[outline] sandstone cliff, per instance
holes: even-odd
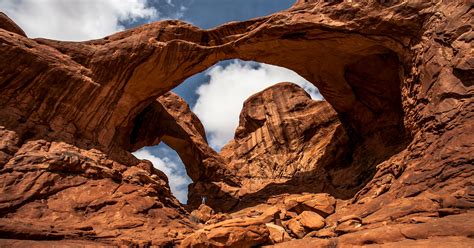
[[[284,247],[327,247],[357,245],[410,246],[473,246],[473,155],[474,146],[473,93],[472,4],[467,1],[381,1],[375,0],[345,1],[299,0],[288,10],[253,20],[226,24],[211,30],[202,30],[180,21],[156,22],[96,40],[84,42],[63,42],[44,39],[29,39],[18,26],[4,15],[0,15],[0,185],[0,242],[1,246],[60,245],[181,245],[185,247],[270,245],[280,243]],[[167,92],[190,76],[221,60],[237,58],[274,64],[294,70],[317,86],[327,102],[312,102],[300,89],[289,84],[281,84],[252,96],[245,104],[235,139],[219,154],[208,147],[202,125],[180,98]],[[164,141],[178,152],[194,182],[190,187],[190,204],[184,208],[170,193],[166,177],[148,162],[135,159],[129,152]],[[208,205],[218,213],[214,214],[206,207],[199,207],[207,214],[189,214],[188,210],[197,208],[203,195],[209,196]]]

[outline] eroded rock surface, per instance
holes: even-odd
[[[238,204],[239,209],[247,204],[251,205],[265,200],[275,194],[288,193],[293,190],[301,192],[306,188],[314,191],[316,186],[332,193],[340,191],[327,178],[329,170],[325,167],[344,160],[348,149],[348,138],[338,118],[336,113],[326,101],[314,101],[302,88],[292,83],[279,83],[260,92],[247,99],[240,114],[240,122],[233,140],[223,148],[220,154],[225,160],[228,171],[232,171],[240,183],[239,187],[224,185],[220,182],[208,184],[200,182],[194,184],[190,196],[189,204],[194,204],[200,202],[202,196],[206,197],[209,205],[219,211],[229,211]]]
[[[313,101],[307,93],[297,85],[289,83],[280,83],[254,95],[245,101],[240,117],[240,122],[235,134],[235,138],[222,149],[221,153],[226,159],[231,170],[236,172],[240,178],[249,178],[253,180],[264,179],[292,178],[295,174],[315,170],[317,166],[321,164],[325,153],[335,152],[325,150],[339,122],[335,112],[326,101]],[[336,161],[337,154],[331,154]]]
[[[158,98],[142,110],[129,124],[119,136],[123,138],[119,142],[120,145],[128,150],[136,150],[145,146],[156,145],[163,142],[176,151],[179,155],[186,167],[187,173],[193,181],[203,181],[211,179],[216,181],[220,179],[232,183],[233,176],[225,168],[225,162],[222,157],[211,148],[208,145],[203,125],[197,117],[190,109],[187,103],[180,97],[172,92],[168,92]]]
[[[226,24],[211,30],[202,30],[180,21],[156,22],[93,41],[69,42],[27,38],[18,26],[4,15],[0,15],[0,186],[0,234],[12,240],[0,240],[1,245],[57,244],[73,244],[84,240],[119,245],[235,246],[270,245],[280,242],[282,247],[387,246],[472,246],[473,242],[474,172],[472,155],[474,150],[473,95],[472,4],[467,1],[378,1],[374,0],[346,1],[301,0],[288,10],[254,20]],[[327,102],[314,102],[287,84],[278,85],[279,92],[265,91],[247,100],[235,138],[220,155],[208,149],[202,128],[184,103],[167,92],[190,76],[207,68],[218,61],[232,58],[259,61],[292,69],[317,86]],[[190,206],[198,207],[204,194],[209,198],[209,205],[216,212],[205,225],[191,222],[189,214],[170,193],[166,177],[147,162],[134,158],[129,152],[164,140],[179,152],[194,183],[190,189]],[[317,214],[324,219],[324,226],[306,223],[300,219]]]
[[[12,144],[18,146],[17,150],[2,167],[0,177],[2,184],[0,199],[0,235],[5,238],[47,240],[70,239],[89,239],[116,244],[145,245],[164,245],[173,243],[192,230],[194,224],[186,219],[187,213],[170,193],[167,176],[154,168],[150,162],[143,161],[134,166],[123,165],[110,159],[103,153],[95,149],[88,150],[80,149],[66,143],[42,140],[15,142],[14,134],[3,135],[7,132],[3,127],[0,131],[2,137],[9,136],[13,138]]]

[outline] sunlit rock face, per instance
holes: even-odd
[[[338,191],[328,179],[327,172],[331,170],[324,167],[337,165],[342,168],[349,151],[348,147],[349,139],[337,117],[336,113],[326,101],[315,101],[300,87],[291,83],[280,83],[251,96],[244,103],[234,140],[230,141],[222,150],[220,154],[225,160],[228,170],[233,172],[241,185],[233,187],[226,197],[222,197],[217,194],[206,194],[215,184],[207,185],[198,182],[191,186],[189,205],[199,204],[200,196],[206,196],[209,202],[216,210],[227,211],[234,207],[254,203],[256,198],[263,200],[276,194],[285,193],[296,190],[302,192],[305,188],[311,191],[324,188],[334,194]],[[307,183],[313,180],[317,185],[302,184],[302,179]],[[345,185],[351,183],[346,180]]]
[[[63,244],[169,245],[196,246],[249,246],[280,243],[284,247],[382,244],[396,246],[471,245],[474,228],[469,220],[473,217],[473,147],[472,4],[462,1],[302,1],[287,10],[267,17],[223,25],[211,30],[202,30],[180,21],[166,21],[149,24],[98,40],[77,43],[27,38],[18,26],[4,15],[0,15],[0,186],[0,229],[2,246],[41,244],[44,239],[44,245]],[[318,87],[327,102],[313,102],[298,88],[289,84],[280,84],[252,96],[245,104],[234,140],[219,154],[208,147],[202,126],[182,100],[167,92],[190,76],[222,60],[232,58],[257,61],[292,69]],[[166,177],[147,162],[136,159],[129,152],[164,141],[178,152],[194,182],[190,187],[190,206],[183,207],[170,193]],[[203,202],[214,209],[206,223],[196,223],[188,212]]]
[[[298,172],[307,172],[315,169],[324,152],[317,150],[326,147],[325,140],[330,140],[327,136],[332,137],[337,125],[340,125],[336,113],[326,101],[313,101],[303,89],[291,83],[280,83],[250,97],[245,101],[240,117],[240,122],[235,134],[235,138],[222,149],[221,153],[226,159],[231,170],[236,172],[239,177],[253,179],[270,178],[291,178]],[[306,151],[311,156],[303,156]],[[297,166],[301,164],[306,166]]]

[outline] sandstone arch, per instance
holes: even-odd
[[[100,40],[78,43],[62,42],[40,39],[33,41],[19,36],[15,41],[33,64],[31,68],[52,67],[59,61],[68,66],[57,69],[59,75],[45,74],[38,83],[62,93],[46,98],[41,104],[31,104],[21,111],[37,113],[37,118],[54,123],[70,123],[81,136],[113,154],[120,154],[119,159],[128,159],[127,153],[121,150],[133,150],[141,147],[122,142],[133,136],[135,119],[145,110],[158,106],[155,99],[194,74],[203,70],[221,60],[233,58],[263,62],[292,69],[314,84],[336,111],[355,143],[364,137],[380,132],[390,136],[405,137],[402,111],[400,77],[404,74],[403,66],[410,58],[407,43],[416,41],[417,22],[404,20],[424,17],[417,14],[417,9],[424,5],[413,5],[412,11],[398,17],[399,21],[384,22],[384,18],[392,11],[374,3],[367,3],[370,8],[344,3],[331,12],[319,12],[312,15],[309,6],[324,8],[327,4],[323,2],[309,3],[297,3],[289,10],[271,16],[240,23],[230,23],[209,31],[203,30],[178,21],[167,21],[147,25],[113,35]],[[191,156],[182,155],[193,180],[215,180],[229,177],[219,160],[203,163],[204,157],[187,161]],[[352,20],[352,16],[362,16],[373,9],[381,9],[374,18],[380,23],[375,31],[364,17]],[[179,137],[160,134],[181,154],[188,153]],[[49,50],[50,60],[37,61],[39,56],[28,47],[34,47],[33,51]],[[142,139],[141,146],[151,145],[157,142],[155,133],[144,133],[141,137],[149,136],[153,140]],[[66,84],[51,85],[50,81],[57,81],[61,76],[69,79]],[[89,101],[77,101],[79,95],[89,95]],[[14,87],[17,80],[14,76],[8,83]],[[38,90],[38,99],[45,94],[45,90]],[[222,171],[211,175],[204,171]],[[159,125],[156,115],[155,122],[149,125]],[[42,72],[31,73],[38,77]]]
[[[414,21],[397,27],[397,33],[386,34],[385,31],[393,29],[393,22],[384,25],[383,20],[387,11],[373,3],[371,7],[383,10],[376,16],[382,24],[374,32],[364,18],[351,21],[344,14],[342,20],[334,19],[334,13],[309,14],[309,8],[302,8],[309,3],[295,5],[292,9],[271,16],[240,23],[227,24],[212,30],[206,31],[178,21],[167,21],[143,26],[107,37],[102,40],[78,43],[62,42],[40,39],[34,41],[21,37],[15,37],[16,46],[26,52],[32,68],[51,67],[59,60],[70,67],[60,67],[56,75],[46,74],[39,84],[58,80],[60,74],[69,79],[66,84],[58,84],[53,88],[61,93],[61,98],[49,97],[41,105],[27,106],[23,111],[38,113],[38,117],[49,121],[71,123],[83,137],[97,143],[106,150],[120,150],[124,148],[116,140],[123,140],[122,134],[130,135],[131,130],[120,133],[116,131],[125,128],[143,108],[154,102],[159,95],[163,94],[189,77],[223,59],[238,58],[274,64],[292,69],[317,86],[324,97],[334,108],[354,136],[366,135],[389,128],[396,134],[403,132],[399,74],[404,73],[399,63],[410,59],[404,44],[413,38]],[[29,46],[34,47],[33,51],[49,50],[50,61],[37,61],[38,53],[30,52]],[[399,16],[402,20],[414,17],[419,18],[415,10],[405,16]],[[370,10],[365,8],[355,8],[359,16]],[[78,95],[89,95],[89,101],[78,101]],[[40,70],[31,75],[43,75]],[[11,78],[10,84],[15,85],[15,78]],[[340,12],[347,12],[346,8],[340,8]],[[370,65],[370,69],[358,64]]]
[[[1,229],[6,234],[21,233],[22,237],[46,237],[44,233],[58,239],[72,233],[72,237],[84,237],[89,227],[78,230],[66,225],[60,234],[39,229],[34,232],[17,223],[25,207],[31,207],[37,197],[43,200],[68,187],[74,189],[90,183],[85,178],[103,179],[108,189],[120,182],[134,184],[138,205],[128,212],[132,216],[158,208],[154,201],[140,204],[151,195],[165,206],[181,211],[180,207],[167,192],[165,179],[145,163],[140,163],[128,153],[136,147],[125,142],[134,129],[134,120],[155,103],[156,99],[190,76],[223,59],[238,58],[284,66],[297,72],[316,85],[338,113],[353,141],[358,142],[373,136],[381,138],[406,132],[414,138],[406,148],[376,166],[374,178],[327,221],[335,224],[342,216],[354,213],[364,218],[364,228],[369,231],[383,223],[393,224],[419,212],[437,216],[465,213],[469,214],[472,208],[472,94],[472,23],[472,5],[462,1],[382,1],[358,1],[298,1],[291,9],[270,16],[244,22],[227,24],[212,30],[205,31],[178,21],[168,21],[147,25],[98,40],[78,43],[26,38],[17,26],[5,21],[0,32],[0,55],[7,66],[0,67],[0,111],[2,146],[0,156],[1,177],[4,184],[0,213],[9,213]],[[472,231],[462,229],[462,220],[454,218],[454,226],[447,235],[456,236],[452,231],[461,230],[461,235],[472,236]],[[78,207],[77,211],[106,207],[117,202],[86,202],[87,208]],[[437,223],[428,221],[413,238],[420,239]],[[389,203],[410,206],[394,213],[380,207]],[[200,179],[223,180],[224,170],[214,175],[195,176]],[[363,235],[359,239],[341,241],[359,245],[373,242]],[[382,242],[395,242],[408,237],[393,235]],[[64,175],[80,175],[69,184],[64,183]],[[35,187],[18,187],[19,177]],[[133,236],[135,228],[151,231],[147,226],[135,226],[126,235]],[[97,149],[114,158],[108,160]],[[75,216],[70,223],[82,223]],[[206,166],[195,171],[205,171]],[[67,144],[52,144],[62,141]]]

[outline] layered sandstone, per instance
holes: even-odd
[[[0,231],[2,237],[1,244],[22,246],[42,243],[37,239],[72,245],[89,240],[111,244],[149,245],[218,246],[250,246],[283,242],[282,247],[331,247],[339,245],[430,246],[434,244],[472,246],[473,170],[473,97],[472,4],[466,1],[343,1],[301,0],[288,10],[254,20],[226,24],[211,30],[202,30],[180,21],[156,22],[93,41],[69,42],[27,38],[18,26],[4,15],[0,15],[0,185]],[[221,60],[232,58],[260,61],[293,69],[318,87],[328,103],[316,103],[302,95],[300,89],[280,85],[247,100],[235,138],[220,155],[208,148],[201,124],[179,98],[167,92],[190,76]],[[208,196],[210,208],[227,212],[214,214],[204,225],[192,222],[188,213],[171,194],[164,175],[131,155],[132,150],[165,141],[178,151],[194,181],[190,189],[191,206],[198,207],[202,195]],[[254,186],[250,180],[255,177],[259,180]]]

